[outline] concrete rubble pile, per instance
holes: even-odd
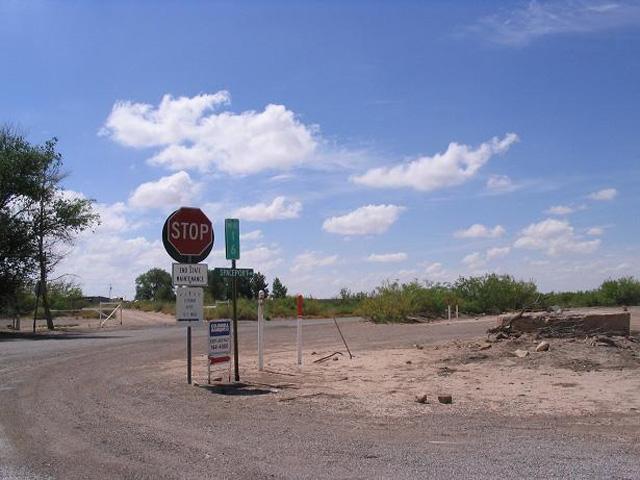
[[[540,337],[555,337],[600,335],[613,336],[630,336],[630,312],[609,313],[599,312],[594,313],[556,312],[532,312],[528,313],[520,312],[520,313],[498,316],[498,326],[488,330],[488,334],[505,335],[517,335],[527,333],[533,333]]]

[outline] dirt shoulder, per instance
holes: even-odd
[[[637,332],[630,337],[613,337],[613,344],[604,344],[585,338],[547,339],[549,350],[536,352],[540,340],[531,335],[489,342],[486,336],[464,336],[465,340],[434,341],[429,332],[467,324],[478,332],[479,321],[467,320],[433,325],[388,325],[354,324],[346,327],[347,338],[362,338],[375,332],[375,337],[388,339],[385,344],[357,343],[352,360],[339,341],[307,342],[303,368],[296,365],[294,345],[267,352],[264,373],[257,372],[255,350],[243,350],[242,379],[271,386],[280,402],[309,402],[329,411],[356,411],[378,416],[406,417],[427,412],[453,412],[463,415],[490,412],[508,416],[626,414],[640,412],[640,339]],[[203,383],[206,378],[206,356],[201,354],[194,364],[194,374]],[[179,360],[163,364],[162,375],[179,375],[184,366]],[[639,309],[633,309],[632,329],[637,330],[640,320]],[[454,403],[445,406],[438,401],[438,395],[451,395]],[[517,350],[528,353],[522,359],[515,354]],[[335,352],[341,352],[326,360],[316,361]]]

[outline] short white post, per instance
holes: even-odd
[[[456,309],[455,311],[456,319],[460,318],[459,317],[459,309],[458,304],[456,304]]]
[[[260,289],[258,296],[258,319],[257,317],[258,325],[258,370],[263,372],[263,345],[264,339],[263,335],[264,309],[264,291]]]
[[[447,306],[448,316],[448,320],[451,320],[451,305],[449,305]]]
[[[302,326],[303,304],[303,299],[302,295],[298,295],[297,298],[297,365],[303,365],[302,346]]]

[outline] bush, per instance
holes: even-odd
[[[461,277],[454,283],[453,290],[455,295],[461,302],[460,308],[463,312],[477,314],[483,313],[492,314],[497,314],[507,311],[519,310],[533,303],[538,295],[536,284],[532,282],[519,281],[508,275],[487,274],[479,277]]]
[[[636,305],[640,304],[640,282],[632,277],[624,277],[617,280],[608,280],[603,282],[599,290],[602,302],[606,305]]]

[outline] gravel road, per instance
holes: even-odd
[[[353,411],[327,413],[307,402],[277,402],[272,395],[224,395],[186,384],[184,376],[163,376],[158,366],[185,358],[184,331],[181,327],[166,326],[63,335],[33,339],[0,337],[0,477],[4,479],[66,479],[345,478],[640,478],[640,420],[638,415],[574,417],[507,417],[488,415],[427,414],[410,418],[380,418]],[[490,320],[417,325],[376,326],[353,319],[343,321],[343,329],[354,351],[472,338],[482,335]],[[312,320],[305,327],[305,348],[312,349],[336,344],[335,328],[330,320]],[[274,321],[267,324],[268,351],[292,349],[295,338],[295,321]],[[240,323],[241,351],[255,350],[255,323]],[[194,333],[194,354],[203,353],[206,342],[204,328]]]

